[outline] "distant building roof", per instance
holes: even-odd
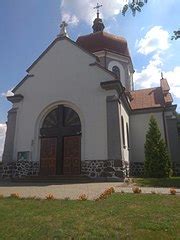
[[[161,79],[160,82],[161,86],[160,87],[144,89],[137,90],[130,92],[131,98],[130,105],[133,111],[134,110],[142,109],[155,108],[164,107],[172,105],[173,99],[170,93],[169,92],[170,88],[166,79]]]

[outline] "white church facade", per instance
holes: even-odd
[[[69,176],[87,176],[91,178],[123,178],[130,175],[143,175],[145,137],[148,127],[150,116],[154,115],[167,145],[176,172],[178,175],[180,161],[179,157],[180,153],[175,111],[176,107],[173,102],[167,80],[163,78],[160,81],[160,86],[155,88],[139,90],[134,90],[133,81],[134,69],[128,48],[127,41],[123,38],[104,32],[104,25],[98,15],[94,22],[93,28],[94,32],[85,36],[80,36],[75,43],[67,35],[65,22],[61,26],[61,33],[32,65],[27,69],[27,75],[13,90],[14,95],[6,98],[12,103],[12,108],[8,113],[7,130],[3,158],[4,173],[3,177],[48,176],[64,175]]]

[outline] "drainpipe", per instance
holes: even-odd
[[[168,135],[167,126],[165,116],[165,108],[164,108],[162,113],[163,121],[164,131],[165,141],[169,151],[170,153],[170,147],[169,142],[168,138],[169,140]]]

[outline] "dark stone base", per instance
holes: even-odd
[[[144,177],[144,163],[140,162],[131,162],[130,165],[130,176],[133,177]],[[180,163],[174,163],[176,162],[172,163],[173,175],[174,176],[180,176]]]
[[[180,163],[178,163],[174,162],[173,165],[173,176],[180,176]]]
[[[133,177],[143,177],[144,175],[144,163],[142,162],[131,162],[130,165],[130,176]]]
[[[120,160],[87,160],[81,162],[81,174],[87,176],[91,178],[116,178],[121,179],[127,177],[129,177],[129,164],[125,163]],[[38,176],[39,174],[39,162],[27,161],[18,161],[16,162],[10,162],[3,165],[2,179],[3,178],[22,178],[28,176]]]
[[[37,176],[39,173],[39,162],[27,161],[18,161],[16,162],[10,162],[3,165],[3,169],[2,178],[19,178],[27,176]]]
[[[129,176],[129,169],[128,164],[123,163],[121,160],[86,160],[81,162],[81,173],[91,178],[124,178]]]

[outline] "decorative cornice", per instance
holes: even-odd
[[[102,82],[100,83],[101,87],[105,90],[116,90],[119,96],[119,102],[120,100],[121,99],[122,99],[124,104],[126,108],[129,113],[132,111],[129,102],[125,93],[125,89],[122,84],[119,80],[111,80],[113,81]]]
[[[24,97],[20,94],[16,94],[18,95],[10,96],[7,97],[8,101],[13,102],[11,103],[16,103],[22,101]]]
[[[22,79],[24,80],[21,80],[18,84],[12,91],[14,94],[16,90],[29,78],[34,77],[34,75],[32,74],[28,74]]]
[[[111,80],[113,81],[102,82],[100,83],[101,87],[105,90],[116,90],[118,93],[120,97],[123,93],[124,93],[125,89],[122,85],[120,81],[118,80]]]

